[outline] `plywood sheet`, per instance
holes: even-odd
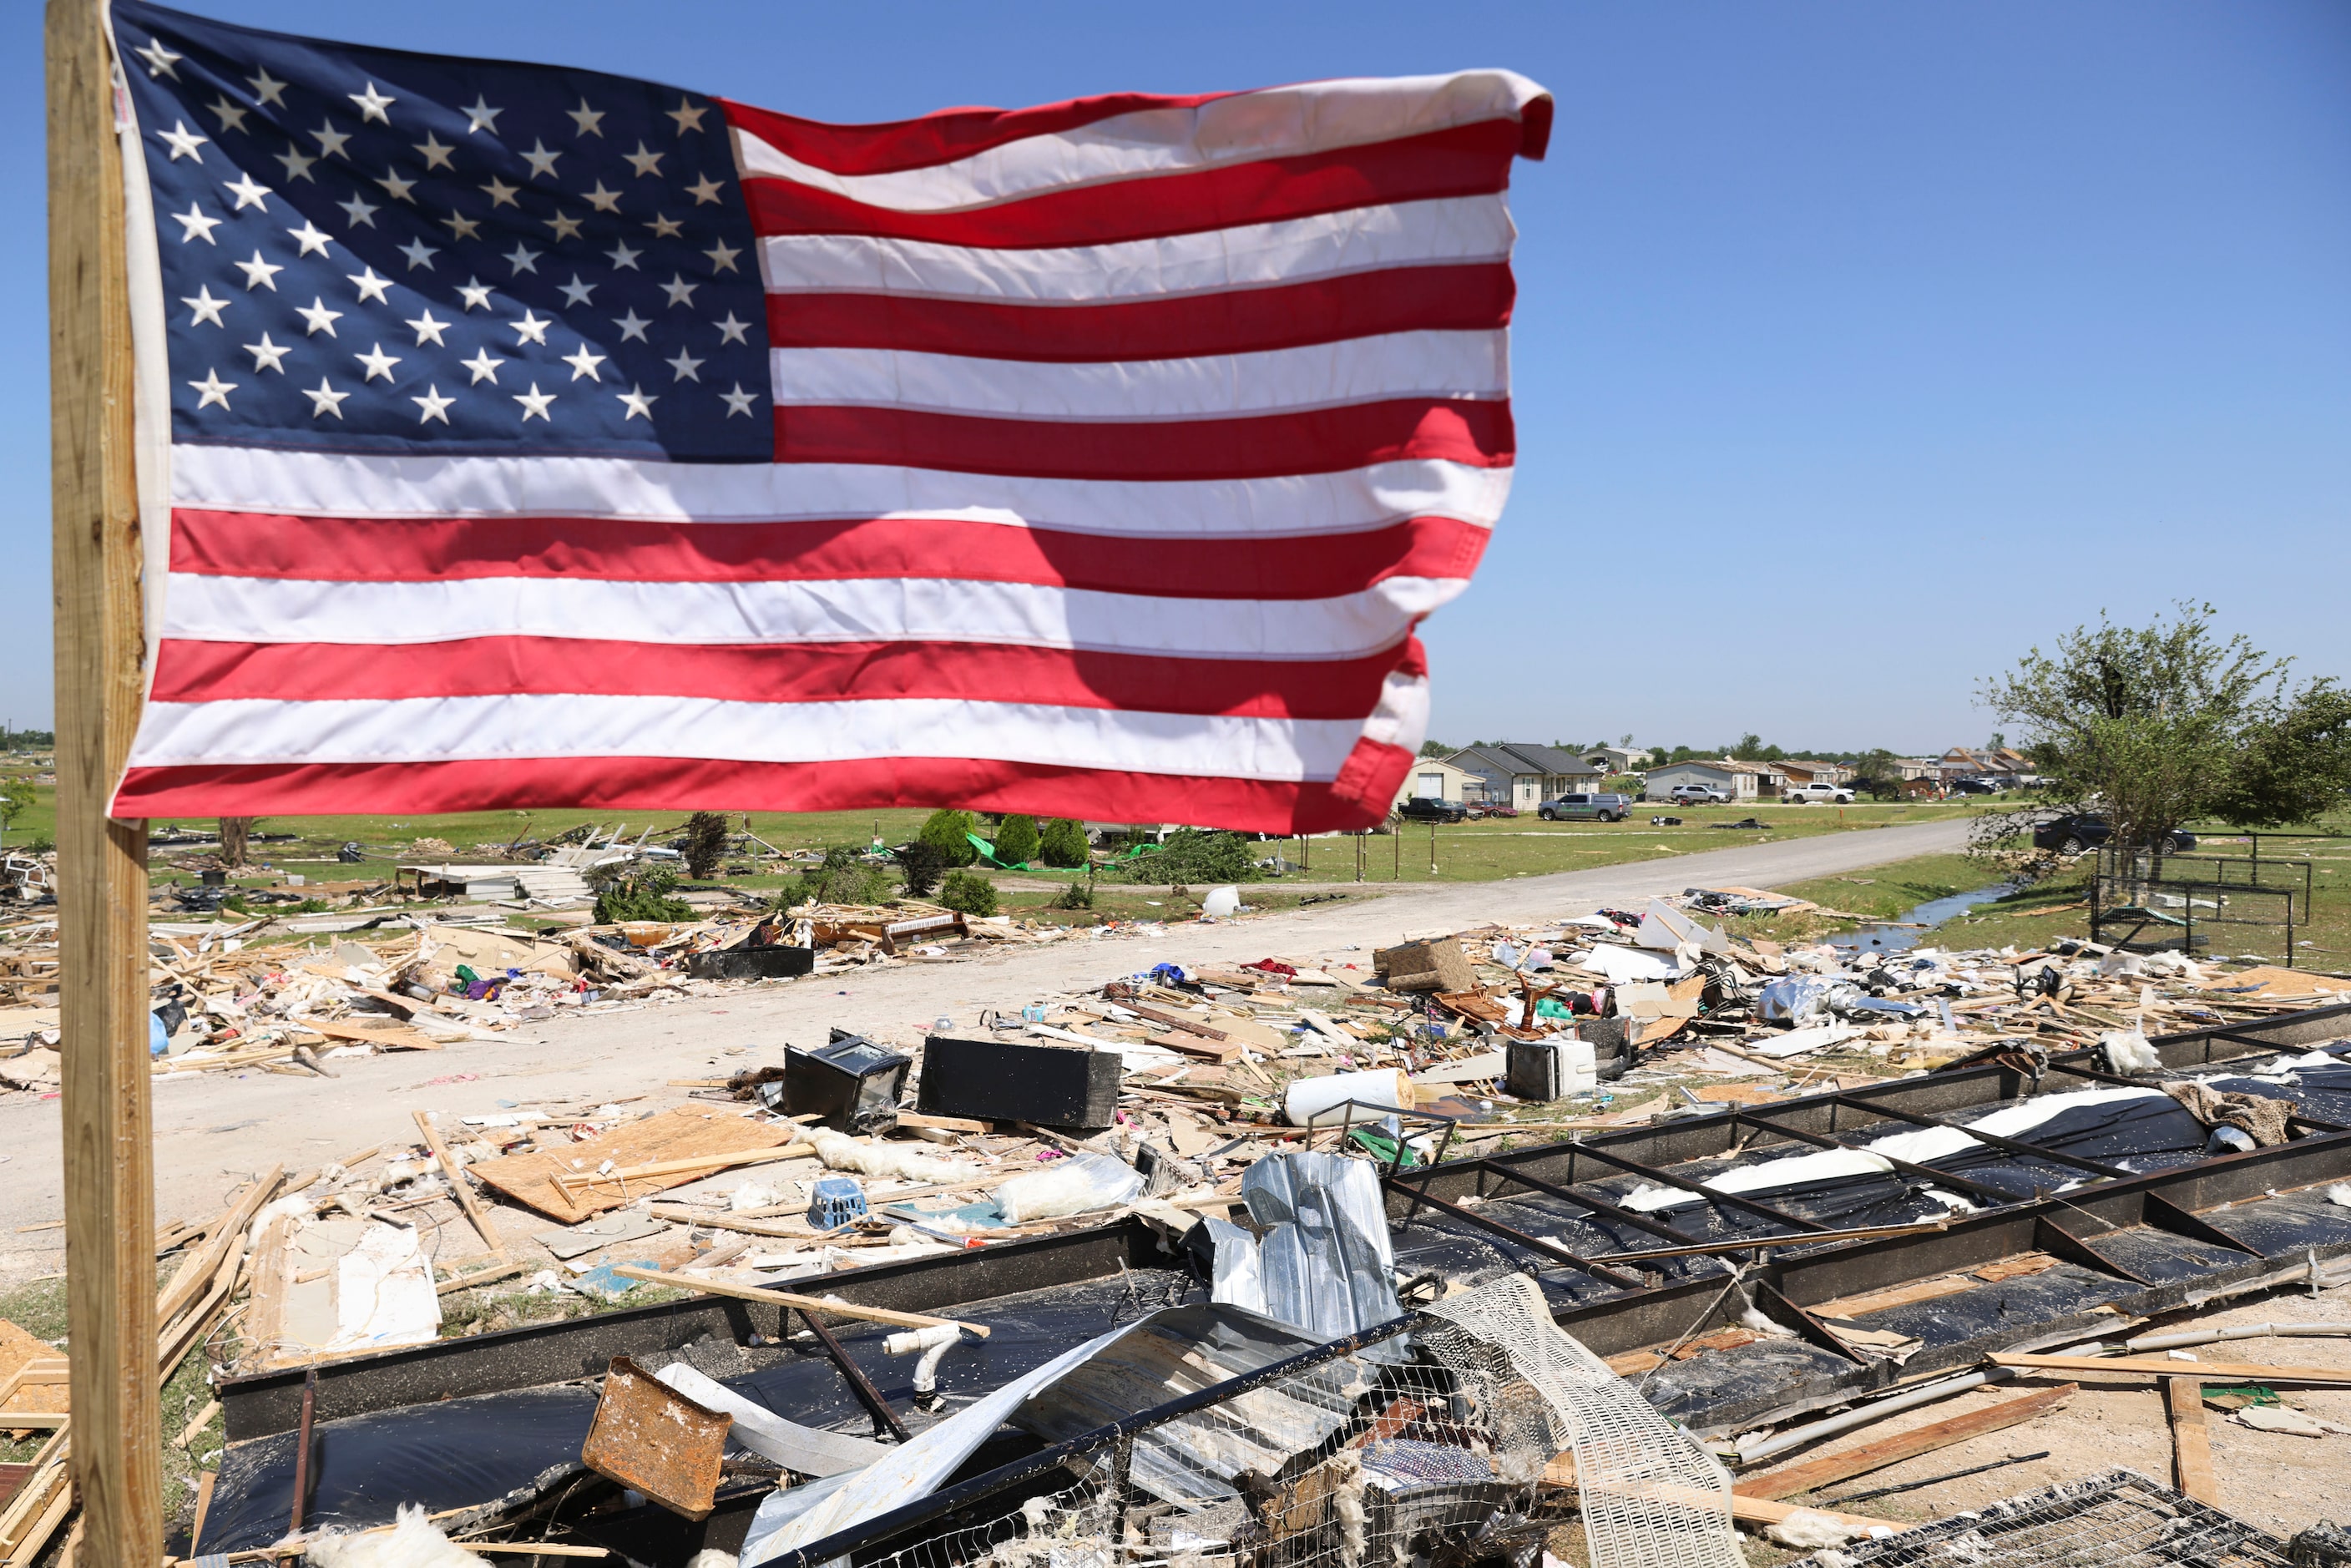
[[[37,1359],[55,1359],[63,1354],[6,1319],[0,1319],[0,1387],[5,1387],[26,1364]],[[40,1383],[19,1388],[0,1407],[0,1411],[39,1413],[63,1412],[68,1408],[68,1387],[66,1384]],[[0,1416],[0,1431],[9,1431],[4,1416]]]
[[[782,1146],[791,1142],[797,1129],[756,1122],[735,1114],[680,1106],[582,1142],[561,1145],[554,1152],[520,1155],[474,1164],[467,1168],[484,1183],[505,1197],[570,1226],[652,1193],[705,1179],[709,1172],[630,1180],[625,1186],[574,1187],[576,1200],[550,1180],[554,1175],[588,1176],[608,1162],[620,1169],[704,1155],[736,1153]]]

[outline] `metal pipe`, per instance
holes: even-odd
[[[1969,1477],[2015,1464],[2036,1461],[2049,1457],[2050,1451],[2041,1450],[2031,1453],[2007,1457],[1986,1463],[1916,1480],[1912,1480],[1834,1498],[1824,1498],[1820,1500],[1840,1510],[1849,1505]]]
[[[854,1395],[874,1418],[903,1444],[911,1440],[911,1435],[896,1413],[813,1312],[804,1310],[799,1312],[805,1323],[812,1331]]]
[[[1974,1388],[2013,1380],[2019,1374],[2016,1368],[1991,1367],[1929,1384],[1847,1411],[1810,1425],[1739,1441],[1739,1464],[1749,1466],[1891,1415]]]
[[[317,1367],[306,1369],[301,1402],[289,1532],[298,1534],[303,1528],[308,1502],[318,1379]]]

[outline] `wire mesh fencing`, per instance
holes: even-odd
[[[1476,1563],[1536,1568],[1551,1531],[1573,1520],[1580,1479],[1593,1568],[1744,1568],[1729,1521],[1728,1476],[1553,1323],[1533,1283],[1513,1273],[1428,1311],[1150,1407],[778,1560],[783,1568],[1464,1568]]]
[[[2057,1485],[1877,1541],[1806,1558],[1788,1568],[1907,1568],[1911,1565],[1999,1564],[2002,1568],[2291,1568],[2283,1544],[2257,1528],[2179,1493],[2137,1472],[2119,1469],[2099,1476]]]

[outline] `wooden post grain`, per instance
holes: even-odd
[[[53,546],[63,1133],[75,1476],[85,1513],[85,1558],[108,1564],[154,1563],[162,1559],[162,1479],[149,1082],[145,823],[110,819],[107,807],[139,716],[142,690],[141,549],[133,456],[133,381],[122,175],[114,129],[107,44],[94,0],[49,0],[46,16],[52,410]]]

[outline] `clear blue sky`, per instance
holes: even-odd
[[[1541,80],[1559,100],[1551,159],[1519,168],[1518,489],[1477,584],[1430,623],[1437,736],[1719,744],[1751,728],[1786,746],[1929,749],[1986,737],[1974,681],[2103,608],[2136,619],[2191,595],[2311,674],[2351,674],[2345,565],[2351,497],[2351,8],[2333,0],[1725,4],[1200,4],[1172,9],[1087,4],[798,5],[744,0],[657,5],[594,0],[406,0],[390,7],[225,0],[198,8],[236,22],[439,52],[553,60],[653,78],[822,119],[880,120],[955,104],[1020,105],[1122,89],[1187,92],[1332,76],[1503,65]],[[0,718],[49,720],[45,257],[30,232],[0,253],[0,540],[16,596],[0,620]],[[0,52],[0,208],[28,227],[44,207],[38,7],[18,0]]]

